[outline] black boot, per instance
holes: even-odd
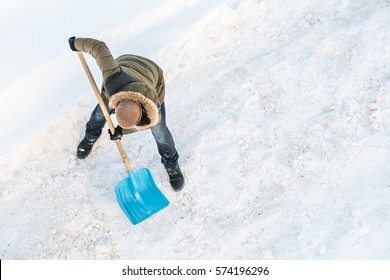
[[[80,143],[77,148],[77,157],[80,159],[85,159],[91,152],[93,146],[96,141],[90,141],[85,138],[80,142]]]
[[[178,166],[174,169],[167,169],[168,174],[170,181],[170,183],[174,191],[180,191],[183,189],[185,182],[184,177],[179,167]]]

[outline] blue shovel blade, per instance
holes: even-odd
[[[119,205],[126,215],[134,225],[139,223],[166,207],[170,203],[158,188],[154,181],[148,168],[142,168],[136,172],[128,171],[128,177],[119,182],[116,187],[116,195]]]

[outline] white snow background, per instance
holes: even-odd
[[[99,1],[0,0],[1,107],[0,116],[0,259],[227,259],[390,259],[390,0],[298,0],[227,0],[215,1],[205,0]],[[115,57],[125,53],[143,55],[155,60],[164,70],[167,87],[166,107],[168,125],[175,139],[187,185],[181,193],[175,193],[171,189],[150,130],[123,137],[122,141],[134,170],[148,166],[157,185],[170,201],[168,207],[135,227],[131,224],[119,207],[115,197],[114,186],[127,175],[115,144],[104,133],[86,160],[76,160],[75,153],[77,145],[84,135],[85,124],[97,102],[77,55],[70,50],[67,39],[72,36],[96,38],[106,42]],[[85,54],[98,86],[101,82],[101,75],[94,60]]]

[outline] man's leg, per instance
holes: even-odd
[[[96,142],[99,137],[101,136],[103,127],[105,126],[106,120],[104,116],[103,112],[99,104],[98,104],[93,111],[91,115],[89,120],[86,125],[85,138],[87,138],[89,141]]]
[[[172,136],[166,124],[166,119],[165,104],[163,103],[160,108],[161,112],[161,122],[156,126],[151,129],[157,145],[159,153],[161,156],[161,161],[167,171],[170,178],[170,182],[174,190],[179,191],[183,188],[184,184],[184,178],[180,170],[178,163],[179,155],[175,147],[174,141]]]
[[[88,122],[87,121],[85,136],[78,146],[77,151],[77,156],[79,159],[83,159],[87,157],[90,153],[94,144],[100,136],[102,134],[102,130],[105,125],[106,121],[102,110],[99,104],[98,104],[93,111]]]

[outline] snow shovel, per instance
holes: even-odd
[[[120,139],[116,139],[116,143],[128,174],[128,177],[120,181],[117,185],[115,190],[118,203],[132,224],[136,225],[164,208],[168,206],[169,202],[156,185],[148,168],[143,168],[135,172],[132,171]],[[81,52],[77,52],[86,73],[91,84],[110,129],[111,133],[114,134],[115,128],[102,98],[85,59]]]

